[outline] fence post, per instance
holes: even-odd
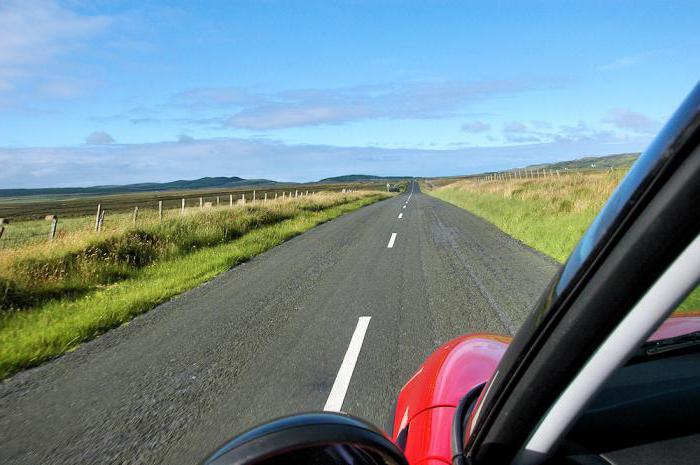
[[[159,211],[159,221],[162,221],[163,217],[163,201],[161,200],[160,199],[158,207]]]
[[[199,206],[201,210],[203,207],[203,199],[201,196],[199,199]]]
[[[180,214],[181,216],[184,215],[185,211],[185,198],[182,198],[181,201],[181,209]]]
[[[0,218],[0,239],[1,239],[5,229],[4,225],[7,224],[8,224],[9,221],[8,220],[4,218]]]
[[[135,206],[133,214],[133,225],[136,225],[138,214],[139,207],[137,206]]]
[[[274,199],[277,199],[278,198],[278,194],[279,193],[275,192],[275,195]]]
[[[242,197],[242,203],[245,204],[245,195],[243,192]]]
[[[99,230],[99,225],[101,210],[101,204],[98,204],[97,209],[96,217],[95,222],[95,232],[98,232]]]
[[[255,203],[256,199],[256,192],[254,188],[252,196],[252,202]]]
[[[216,206],[219,207],[220,205],[220,198],[218,195],[216,198]]]
[[[99,220],[98,225],[98,232],[101,232],[103,225],[105,215],[105,211],[103,208],[101,211]]]
[[[298,190],[299,189],[295,190],[295,196],[293,197],[297,198],[298,196]]]
[[[232,208],[233,204],[233,194],[229,194],[229,208]]]
[[[48,215],[44,218],[51,222],[49,231],[48,236],[48,240],[51,241],[55,238],[57,226],[58,218],[56,215]]]
[[[267,202],[267,192],[265,192],[264,195],[264,202]]]

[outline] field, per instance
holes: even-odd
[[[200,210],[196,209],[183,216],[144,220],[135,226],[128,221],[98,234],[81,231],[67,233],[50,243],[32,244],[4,251],[0,257],[0,378],[64,352],[182,292],[316,225],[363,206],[390,197],[389,193],[374,191],[358,191],[350,193],[320,193],[304,197]]]
[[[280,197],[309,192],[336,192],[345,189],[361,189],[365,190],[384,189],[385,183],[357,183],[323,184],[316,183],[305,185],[277,185],[222,189],[176,190],[92,196],[70,195],[7,197],[0,198],[0,216],[9,222],[0,238],[0,250],[27,244],[47,241],[50,224],[44,218],[48,215],[58,215],[58,224],[57,233],[59,237],[79,231],[87,232],[93,229],[98,204],[106,212],[104,225],[107,230],[133,223],[134,208],[138,207],[138,221],[147,221],[158,217],[159,202],[162,202],[163,214],[165,219],[179,216],[183,198],[187,211],[199,209],[200,202],[215,205],[228,206],[230,202],[236,203],[243,198],[249,201],[255,196],[259,199]]]
[[[527,178],[487,181],[472,179],[454,181],[438,180],[423,183],[426,193],[465,209],[488,220],[513,237],[563,263],[568,257],[582,235],[626,173],[626,169],[594,172],[577,173],[541,178]],[[696,289],[680,306],[678,310],[687,311],[700,310],[700,289]]]

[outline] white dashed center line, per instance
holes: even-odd
[[[403,213],[401,213],[398,215],[398,219],[402,219],[403,215]]]
[[[406,205],[403,205],[405,206],[401,207],[405,209],[406,207]]]
[[[389,241],[387,247],[389,248],[393,248],[395,240],[396,240],[397,233],[392,233]]]
[[[344,400],[363,342],[371,317],[362,315],[359,319],[348,348],[346,352],[326,403],[324,407],[324,411],[341,411]]]

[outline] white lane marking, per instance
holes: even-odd
[[[394,244],[397,234],[398,233],[392,233],[387,247],[389,248],[393,248]]]
[[[405,209],[406,207],[406,205],[403,205],[405,206],[401,207]]]
[[[403,215],[403,213],[401,213],[398,215],[398,219],[402,219]]]
[[[341,411],[342,406],[363,342],[371,317],[367,316],[360,317],[343,360],[328,398],[324,407],[324,411],[333,411],[337,412]]]

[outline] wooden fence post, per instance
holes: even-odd
[[[199,199],[199,206],[201,210],[203,207],[203,199],[201,196]]]
[[[163,217],[163,201],[161,200],[160,199],[158,207],[159,209],[159,221],[162,221]]]
[[[255,203],[256,199],[256,192],[257,191],[253,190],[252,197],[252,202]]]
[[[264,195],[264,202],[267,202],[267,192],[265,192]]]
[[[243,192],[242,196],[242,200],[241,198],[243,204],[247,203],[246,202],[245,198],[245,194]]]
[[[233,194],[229,194],[229,208],[232,208],[233,206]]]
[[[48,235],[48,239],[49,241],[53,241],[55,237],[57,228],[58,217],[55,215],[48,215],[44,218],[51,222],[49,231]]]
[[[1,239],[5,229],[4,225],[8,224],[9,222],[10,221],[4,218],[0,218],[0,239]]]
[[[98,225],[98,232],[101,232],[103,225],[105,215],[105,211],[103,208],[101,211],[99,220]]]
[[[138,214],[139,207],[137,206],[135,206],[133,214],[133,225],[136,225]]]
[[[101,212],[101,204],[98,204],[97,209],[96,217],[95,222],[95,232],[98,232],[99,230],[99,224]]]
[[[181,209],[180,214],[183,215],[184,215],[185,211],[185,198],[182,198],[181,201]]]
[[[298,189],[295,190],[295,196],[293,197],[298,198]]]
[[[216,198],[216,206],[219,207],[220,205],[220,198],[218,195]]]

